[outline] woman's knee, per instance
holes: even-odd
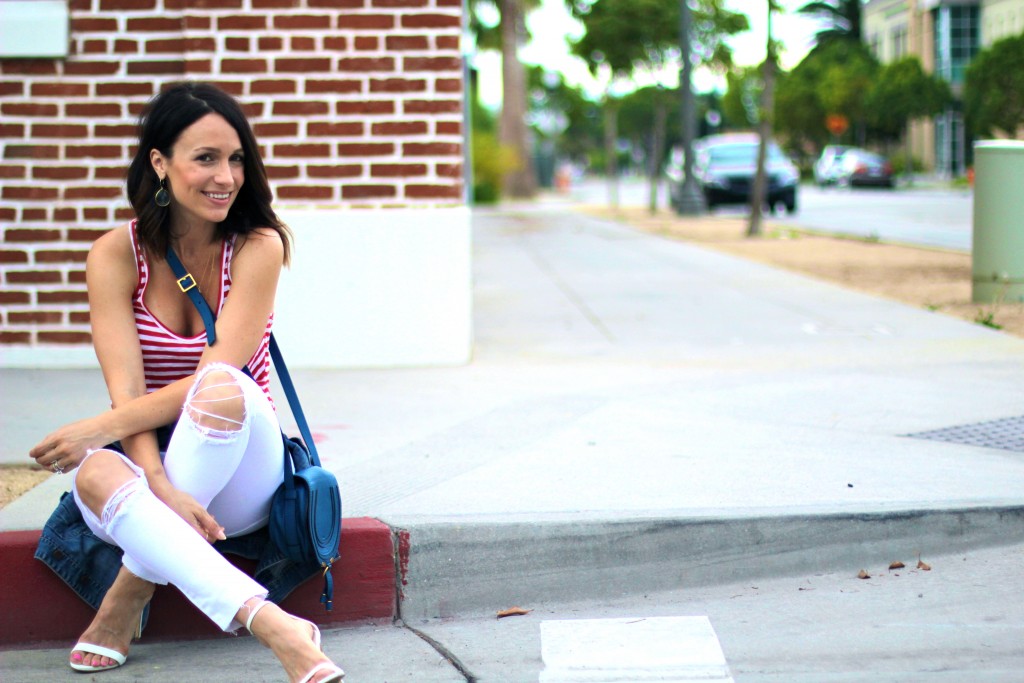
[[[80,500],[99,517],[106,504],[118,490],[131,481],[139,478],[139,475],[126,464],[117,452],[101,449],[92,453],[80,464],[75,474],[74,485]]]
[[[232,368],[218,364],[208,366],[201,371],[184,404],[185,413],[200,432],[209,437],[227,439],[238,433],[244,425],[246,416],[245,391],[240,383],[246,378]]]

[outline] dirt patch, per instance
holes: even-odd
[[[588,214],[619,221],[646,232],[691,242],[755,261],[798,272],[847,287],[999,329],[1017,336],[1024,336],[1024,304],[1000,302],[981,304],[971,302],[972,263],[968,253],[884,243],[874,240],[826,236],[788,227],[783,220],[766,220],[764,235],[757,238],[746,238],[747,218],[740,216],[681,217],[665,210],[651,216],[644,208],[626,208],[613,212],[603,207],[582,207]]]
[[[0,510],[12,501],[52,475],[49,471],[34,466],[24,465],[0,467]]]

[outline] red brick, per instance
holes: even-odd
[[[326,157],[330,156],[330,145],[321,143],[305,143],[303,144],[278,144],[273,146],[274,153],[275,157]]]
[[[115,179],[124,180],[126,173],[126,166],[97,166],[93,166],[94,177],[99,180],[104,180]]]
[[[373,164],[371,167],[371,177],[404,177],[421,176],[427,173],[427,164]]]
[[[375,36],[355,36],[354,46],[356,50],[365,51],[375,51],[379,49],[379,39]]]
[[[258,50],[263,51],[282,50],[284,46],[283,39],[278,36],[262,36],[258,38]]]
[[[299,175],[299,167],[294,165],[292,166],[268,165],[265,168],[268,178],[276,180],[281,179],[297,178]]]
[[[408,100],[403,103],[403,112],[407,114],[457,113],[462,113],[462,103],[458,100]]]
[[[15,208],[11,207],[0,207],[0,220],[5,221],[15,221],[17,218],[17,212]]]
[[[428,37],[424,35],[394,35],[385,37],[386,48],[390,51],[417,50],[428,50],[430,46]]]
[[[293,137],[298,135],[298,124],[294,122],[257,122],[252,125],[257,137],[277,137],[288,136]]]
[[[30,93],[34,97],[85,97],[89,95],[89,86],[85,83],[58,83],[36,82],[31,85]]]
[[[108,209],[103,207],[87,207],[83,209],[83,219],[89,221],[107,221],[109,216]]]
[[[394,101],[388,100],[357,100],[355,101],[340,101],[336,103],[335,108],[336,114],[341,115],[389,114],[395,113],[395,105]]]
[[[419,8],[428,6],[427,0],[372,0],[372,7],[389,8]]]
[[[194,30],[199,31],[203,31],[210,30],[212,26],[212,21],[210,16],[196,15],[185,15],[183,19],[184,28],[190,31]]]
[[[462,68],[462,60],[457,57],[426,57],[417,56],[403,58],[403,71],[408,72],[424,71],[435,72],[456,71],[461,72]]]
[[[337,151],[340,156],[388,156],[394,154],[395,150],[394,144],[390,143],[339,143],[337,147]]]
[[[85,270],[72,270],[68,272],[68,284],[86,284],[87,280]]]
[[[267,27],[267,17],[264,15],[239,15],[237,16],[230,16],[218,17],[217,22],[217,27],[218,31],[233,30],[265,30]]]
[[[88,303],[88,295],[86,291],[78,290],[65,290],[61,291],[37,292],[37,299],[39,303]]]
[[[300,6],[301,4],[300,0],[252,0],[252,7],[255,9],[271,9],[296,8]]]
[[[57,104],[42,104],[34,103],[6,102],[0,105],[0,110],[4,115],[17,116],[26,116],[57,117],[59,109]]]
[[[64,188],[64,199],[69,200],[96,199],[111,199],[120,196],[122,191],[121,187],[99,186],[90,185],[83,187],[68,187]]]
[[[25,251],[0,249],[0,263],[8,264],[13,263],[28,263],[28,255]],[[14,303],[10,301],[0,301],[0,303]],[[4,292],[0,292],[1,295]]]
[[[77,222],[77,209],[73,207],[60,207],[54,209],[53,221],[60,221]]]
[[[394,16],[387,14],[356,14],[345,13],[338,16],[337,28],[342,29],[369,30],[384,30],[391,29],[395,26]]]
[[[272,109],[273,115],[278,116],[293,116],[322,115],[328,113],[329,109],[329,105],[325,102],[319,101],[274,101]]]
[[[441,36],[437,36],[435,40],[436,46],[439,50],[449,50],[456,51],[460,49],[460,36],[444,35]]]
[[[276,189],[277,198],[283,200],[325,200],[333,198],[334,194],[333,188],[326,186],[311,186],[307,185],[287,186],[279,186]]]
[[[461,28],[461,17],[457,14],[422,14],[415,13],[402,15],[401,22],[402,28]]]
[[[438,78],[435,82],[435,88],[437,92],[461,93],[463,89],[463,84],[461,79],[455,78]]]
[[[119,10],[130,11],[139,11],[152,10],[156,8],[156,0],[100,0],[99,10],[102,12],[107,12]]]
[[[0,96],[12,96],[17,95],[19,96],[24,94],[24,83],[19,81],[0,81]]]
[[[436,125],[436,132],[440,135],[462,135],[462,124],[458,122],[439,121]]]
[[[357,164],[338,164],[340,165],[320,166],[307,166],[307,172],[310,178],[334,178],[357,177],[362,174],[362,166]]]
[[[114,41],[114,54],[133,54],[138,53],[140,48],[139,41],[126,39],[119,39]]]
[[[0,331],[0,344],[27,344],[31,342],[31,335],[27,332],[20,332]]]
[[[351,136],[362,136],[364,131],[364,126],[362,122],[354,121],[349,122],[309,122],[307,125],[307,134],[310,136],[332,136],[336,137]]]
[[[11,186],[7,185],[2,188],[2,198],[6,200],[49,201],[57,199],[59,193],[57,188],[31,187]]]
[[[412,184],[405,186],[405,196],[409,198],[422,199],[462,199],[462,188],[457,185],[428,185]]]
[[[238,59],[226,58],[221,60],[221,71],[224,73],[261,73],[267,71],[268,62],[264,59]]]
[[[428,143],[408,142],[403,145],[403,156],[454,156],[462,154],[462,148],[459,143],[437,142]]]
[[[345,71],[362,72],[375,71],[384,71],[391,72],[395,70],[395,60],[391,57],[354,57],[350,58],[340,58],[338,61],[338,71]]]
[[[187,58],[184,63],[184,70],[191,75],[198,74],[210,74],[213,70],[213,64],[211,59],[195,59]]]
[[[97,229],[69,228],[67,234],[67,240],[73,242],[93,242],[107,232],[107,230]]]
[[[107,40],[96,39],[92,40],[84,40],[82,44],[82,52],[87,54],[106,53],[109,49]]]
[[[250,82],[250,93],[255,94],[292,94],[296,92],[296,81],[292,80],[285,80],[258,80]]]
[[[27,177],[27,167],[20,165],[0,165],[0,179],[19,179]]]
[[[60,284],[63,280],[62,274],[58,271],[49,270],[43,271],[8,271],[6,275],[7,282],[13,284]]]
[[[35,75],[57,75],[57,60],[47,59],[9,59],[0,61],[0,73],[6,74]]]
[[[113,32],[118,31],[118,23],[116,19],[110,18],[80,17],[72,17],[70,25],[71,33],[75,35],[92,32]]]
[[[305,91],[307,94],[316,93],[362,93],[362,81],[349,79],[347,80],[315,80],[311,79],[306,81],[305,86]]]
[[[242,0],[164,0],[165,9],[174,10],[192,10],[215,9],[240,9],[242,6]]]
[[[88,168],[80,166],[76,167],[60,166],[61,167],[45,166],[34,166],[32,174],[33,179],[45,179],[66,180],[83,179],[88,176]]]
[[[123,152],[121,146],[111,145],[83,145],[79,146],[68,146],[66,149],[66,158],[119,158],[123,156]]]
[[[326,29],[332,28],[331,16],[326,14],[311,15],[305,14],[301,15],[289,14],[282,14],[274,17],[273,22],[274,29],[289,31],[289,30]]]
[[[37,334],[37,341],[41,343],[72,344],[89,344],[92,340],[91,333],[85,332],[57,331],[39,331]]]
[[[215,52],[217,48],[215,39],[211,37],[188,37],[185,42],[185,50],[189,52]]]
[[[155,17],[128,18],[126,23],[127,33],[131,34],[138,32],[178,32],[184,27],[181,18],[169,17]]]
[[[436,165],[436,174],[441,177],[452,178],[457,178],[461,179],[463,176],[463,169],[462,164],[450,164],[440,163]]]
[[[274,61],[274,71],[279,72],[326,72],[331,70],[331,60],[327,58],[276,58]]]
[[[136,128],[135,124],[127,124],[105,125],[98,124],[94,126],[94,136],[100,138],[108,137],[115,138],[131,138],[135,136]]]
[[[115,61],[66,61],[64,67],[64,76],[88,76],[103,75],[108,76],[116,74],[120,71],[121,66],[121,62]]]
[[[87,324],[91,323],[89,311],[71,311],[69,314],[69,322],[73,324]]]
[[[7,229],[4,233],[4,240],[7,242],[38,242],[57,241],[61,239],[61,235],[60,230],[54,229]]]
[[[371,128],[372,135],[389,136],[426,135],[429,129],[427,123],[423,121],[396,121],[392,122],[382,122],[374,123]]]
[[[38,250],[35,255],[37,263],[84,263],[88,254],[86,250]]]
[[[35,221],[48,221],[48,210],[45,208],[37,208],[39,207],[31,208],[27,207],[22,209],[22,214],[21,218],[22,222]]]
[[[251,38],[247,37],[227,37],[225,40],[225,48],[230,51],[241,52],[247,52],[251,51]]]
[[[182,60],[170,60],[166,61],[129,61],[126,66],[128,75],[182,75],[185,71],[185,62]]]
[[[59,147],[52,145],[17,145],[9,144],[4,147],[4,158],[11,159],[15,158],[30,159],[56,159],[59,155]]]
[[[342,199],[349,199],[393,198],[397,196],[397,192],[395,186],[391,185],[344,185],[342,188]]]
[[[120,117],[122,114],[122,106],[117,103],[110,102],[106,103],[67,103],[65,106],[65,115],[69,117],[87,117],[91,118],[102,117]]]
[[[150,97],[155,94],[155,85],[151,82],[122,82],[102,83],[96,85],[97,91],[97,95],[104,96],[137,96]]]
[[[12,124],[0,123],[0,138],[25,138],[26,126],[20,123]]]
[[[47,138],[85,138],[88,134],[88,127],[84,124],[32,124],[32,134],[34,137]]]
[[[351,9],[363,8],[365,5],[365,0],[308,0],[308,6],[313,9],[320,8]]]
[[[462,0],[435,0],[438,7],[445,7],[462,8]]]
[[[426,81],[397,78],[389,79],[370,79],[370,92],[393,92],[397,93],[408,92],[424,92],[426,89]]]
[[[290,48],[293,52],[310,51],[314,51],[316,48],[316,43],[315,39],[309,36],[293,36],[290,40]]]
[[[8,320],[10,324],[58,324],[62,322],[63,314],[58,311],[10,311],[8,314]]]
[[[222,90],[236,97],[241,97],[245,91],[245,83],[240,81],[227,81],[223,80],[207,79],[207,82],[211,83]],[[243,104],[243,110],[247,106]]]
[[[324,36],[324,50],[329,50],[348,51],[348,41],[346,37],[342,36]]]
[[[250,102],[242,105],[243,111],[248,118],[253,119],[260,117],[263,113],[263,103],[259,102]]]

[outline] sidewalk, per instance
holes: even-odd
[[[1024,378],[1024,340],[956,320],[590,218],[552,202],[478,212],[475,221],[475,360],[467,367],[294,373],[325,462],[342,481],[346,517],[375,517],[390,526],[409,547],[403,557],[401,614],[407,623],[499,610],[515,604],[597,599],[814,571],[846,570],[920,552],[924,555],[1024,541],[1024,460],[1019,452],[907,436],[1023,415],[1019,397]],[[0,370],[3,445],[0,462],[20,460],[40,435],[66,421],[105,407],[99,372]],[[68,478],[54,478],[0,512],[0,530],[39,529]]]

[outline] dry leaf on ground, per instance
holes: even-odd
[[[512,616],[520,616],[529,614],[533,610],[515,606],[514,606],[507,609],[497,612],[497,618],[502,618]]]
[[[889,570],[900,569],[905,568],[905,564],[900,561],[893,561],[889,566]]]
[[[863,569],[858,573],[857,578],[862,579],[869,579],[872,577]]]
[[[925,571],[929,571],[932,569],[931,566],[924,562],[920,560],[919,560],[917,564],[917,568],[922,570]]]

